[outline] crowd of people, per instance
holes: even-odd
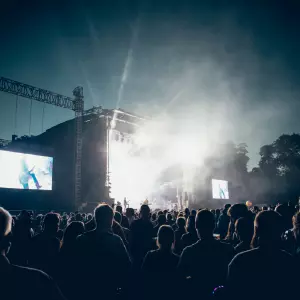
[[[176,211],[151,211],[148,205],[142,205],[139,211],[129,208],[124,211],[121,206],[112,207],[104,203],[96,207],[93,214],[79,213],[60,213],[34,214],[28,211],[21,211],[18,216],[13,216],[3,208],[0,208],[0,291],[1,299],[109,299],[182,299],[187,297],[229,299],[291,299],[297,296],[298,271],[300,259],[300,217],[299,208],[288,204],[279,205],[275,208],[267,207],[249,209],[245,204],[225,205],[222,209],[212,210],[207,209]]]

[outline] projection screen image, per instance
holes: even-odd
[[[212,195],[213,199],[229,199],[228,181],[213,179],[212,180]]]
[[[36,155],[12,152],[0,150],[0,188],[24,189],[35,190],[52,190],[52,182],[53,162],[53,158],[49,157]]]

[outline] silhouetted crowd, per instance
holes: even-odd
[[[288,204],[279,205],[275,208],[265,207],[261,208],[255,207],[249,209],[245,204],[225,205],[223,209],[211,210],[206,209],[177,211],[151,211],[148,205],[142,205],[138,212],[128,207],[124,213],[121,206],[113,208],[106,204],[100,204],[92,214],[78,213],[60,213],[34,214],[28,211],[21,211],[19,215],[12,217],[8,211],[0,207],[0,299],[70,299],[152,299],[185,299],[193,297],[200,299],[297,299],[300,261],[300,217],[299,208]]]

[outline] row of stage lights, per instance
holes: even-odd
[[[134,141],[132,135],[122,133],[118,131],[114,130],[112,130],[111,135],[111,140],[117,141],[118,142],[130,144],[134,144]]]

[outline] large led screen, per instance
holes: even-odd
[[[213,199],[229,199],[228,181],[222,180],[212,179],[212,193]]]
[[[53,158],[44,156],[13,152],[0,150],[0,188],[24,189],[35,190],[52,190]]]

